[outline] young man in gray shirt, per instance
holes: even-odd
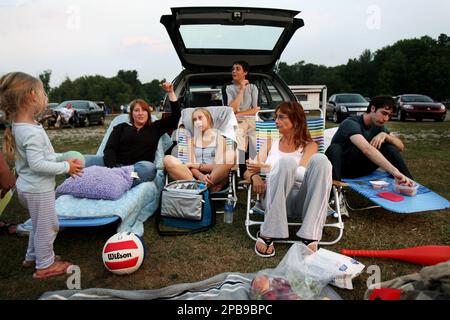
[[[258,90],[255,84],[250,84],[246,77],[249,71],[249,64],[244,61],[237,61],[233,63],[232,72],[233,84],[227,86],[226,89],[228,105],[232,107],[239,123],[238,126],[237,138],[238,148],[244,152],[248,151],[246,146],[250,145],[250,157],[254,157],[256,153],[255,126],[255,115],[260,109],[258,106]],[[240,157],[240,163],[246,160]]]

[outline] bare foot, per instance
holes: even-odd
[[[24,260],[22,263],[22,267],[25,268],[30,268],[35,267],[36,263],[34,260]],[[54,261],[60,261],[62,260],[61,256],[57,255],[55,255]]]
[[[225,181],[227,180],[220,182],[216,184],[210,186],[209,190],[214,193],[217,192],[221,191],[225,185],[227,181]]]

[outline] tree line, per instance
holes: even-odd
[[[160,100],[164,98],[164,92],[161,88],[161,84],[167,80],[153,80],[147,83],[142,83],[138,78],[138,72],[135,70],[119,70],[116,76],[109,78],[100,75],[90,76],[83,76],[73,80],[67,77],[58,87],[50,88],[51,70],[45,70],[39,76],[43,83],[49,98],[49,102],[61,102],[67,100],[80,100],[103,101],[114,112],[120,112],[120,106],[128,103],[137,98],[143,99],[154,106],[159,105]]]
[[[340,92],[356,92],[366,96],[371,97],[382,94],[391,95],[410,93],[426,94],[439,102],[450,98],[450,39],[446,34],[442,34],[436,39],[426,36],[416,39],[400,40],[394,44],[373,52],[366,50],[357,59],[349,59],[346,65],[331,67],[322,65],[308,64],[303,61],[290,65],[282,61],[276,66],[276,70],[289,85],[313,85],[322,84],[327,85],[329,95]],[[117,113],[122,104],[128,103],[138,97],[144,99],[152,105],[157,105],[164,95],[160,85],[167,80],[159,80],[155,79],[147,83],[142,83],[139,79],[137,70],[120,70],[115,77],[107,78],[99,75],[91,76],[83,76],[74,80],[67,78],[57,87],[49,88],[51,70],[46,70],[39,75],[49,95],[49,100],[53,102],[60,102],[73,99],[84,99],[96,101],[103,101]]]
[[[419,39],[413,39],[401,40],[392,45],[383,48],[373,53],[369,50],[365,50],[358,59],[349,59],[346,65],[341,65],[334,67],[328,67],[321,65],[307,64],[303,61],[291,65],[281,62],[278,66],[278,73],[289,85],[302,84],[322,84],[327,85],[329,95],[341,92],[355,92],[370,97],[383,94],[394,95],[413,93],[428,95],[439,102],[450,98],[450,38],[445,34],[441,34],[436,40],[428,36],[424,36]]]

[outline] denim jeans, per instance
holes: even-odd
[[[143,182],[153,181],[156,175],[156,166],[152,162],[146,161],[139,161],[133,165],[134,167],[134,171],[137,173],[138,177],[133,180],[133,187]],[[94,165],[101,166],[105,167],[103,156],[91,155],[85,155],[85,167],[93,166]],[[118,167],[125,166],[120,164],[116,166]]]
[[[358,178],[369,174],[376,170],[379,166],[374,163],[366,156],[354,145],[350,148],[344,151],[341,145],[337,144],[331,144],[325,153],[333,166],[333,179],[339,181],[343,178]],[[393,145],[389,143],[383,143],[382,147],[379,150],[386,159],[403,174],[409,178],[413,179],[411,174],[398,149]]]

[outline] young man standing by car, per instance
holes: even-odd
[[[388,96],[380,96],[372,99],[366,113],[361,116],[354,116],[347,119],[342,123],[333,138],[326,154],[333,166],[333,179],[339,181],[343,178],[357,178],[371,173],[379,167],[391,174],[398,182],[409,185],[413,185],[412,176],[403,159],[401,153],[404,149],[404,145],[400,139],[391,134],[384,125],[396,111],[396,105],[394,99]]]
[[[258,90],[255,84],[250,84],[246,77],[249,71],[249,64],[245,61],[237,61],[233,63],[232,72],[233,84],[227,85],[226,90],[228,105],[232,107],[237,118],[238,122],[237,142],[239,151],[241,149],[240,155],[248,151],[247,146],[250,146],[250,157],[253,158],[256,154],[255,123],[255,115],[260,109],[258,106]],[[241,163],[245,162],[245,158],[241,155],[239,159]]]

